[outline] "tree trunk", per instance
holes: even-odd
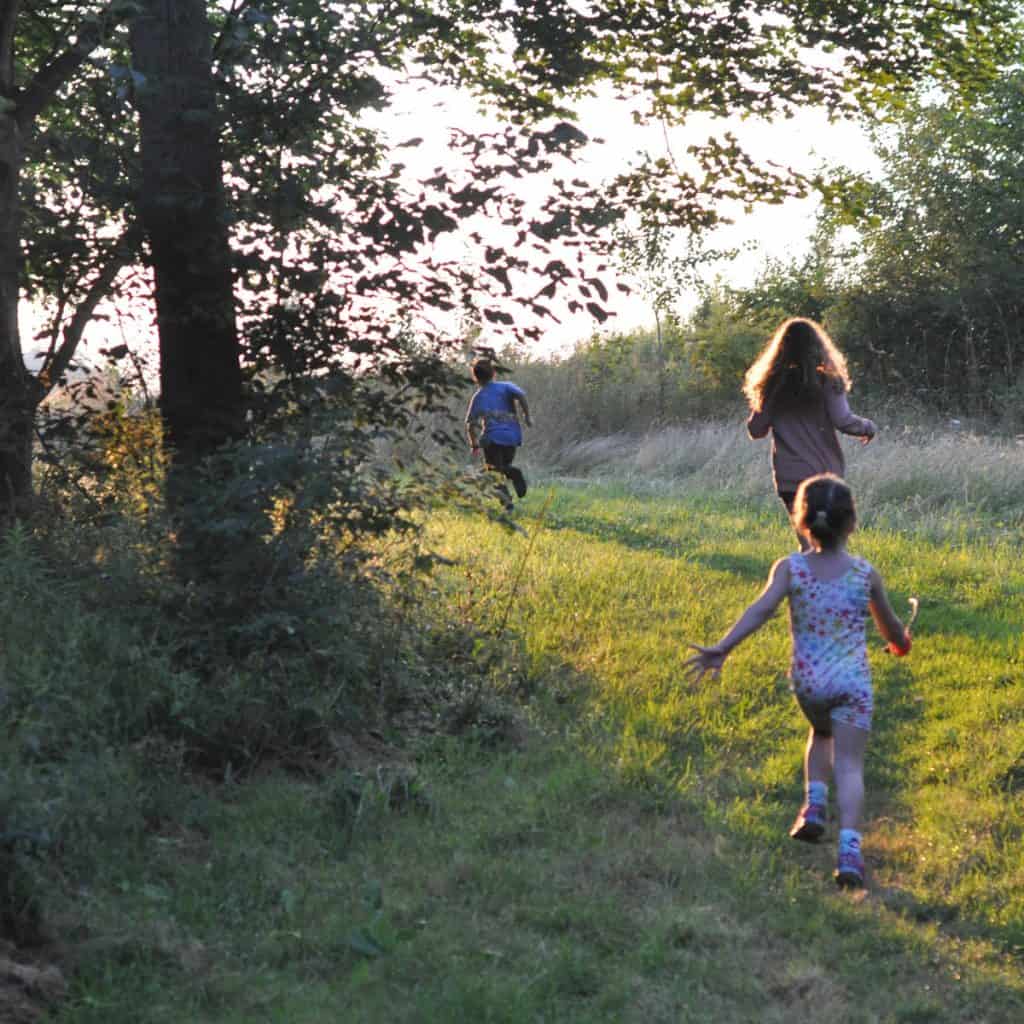
[[[31,452],[32,432],[38,397],[35,382],[25,368],[18,326],[19,283],[20,279],[19,181],[24,152],[22,131],[16,116],[16,101],[13,74],[13,51],[14,25],[19,6],[17,0],[0,3],[0,188],[0,520],[6,521],[27,511],[32,492]]]
[[[233,292],[233,279],[224,200],[218,123],[211,63],[211,33],[203,0],[142,0],[142,12],[132,23],[131,42],[136,81],[143,177],[139,211],[148,236],[154,272],[160,349],[161,405],[167,439],[176,465],[181,470],[242,432],[242,384]]]

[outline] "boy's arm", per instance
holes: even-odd
[[[767,582],[761,594],[744,612],[728,632],[714,646],[706,647],[692,644],[688,645],[698,652],[684,663],[684,667],[691,675],[694,682],[699,682],[705,673],[709,671],[717,678],[729,653],[747,637],[758,629],[772,617],[778,606],[788,594],[790,580],[788,558],[778,560],[773,566]]]
[[[466,412],[465,423],[466,432],[470,447],[475,452],[479,447],[479,418],[475,411],[475,402],[476,396],[474,395],[470,402]]]
[[[516,400],[521,408],[524,422],[528,427],[532,427],[532,423],[529,409],[525,393],[521,392],[516,396]]]
[[[893,653],[904,654],[909,652],[911,645],[910,634],[892,608],[880,576],[873,567],[870,574],[869,607],[877,627]]]

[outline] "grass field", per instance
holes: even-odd
[[[876,725],[868,760],[867,891],[839,893],[832,884],[833,845],[795,845],[785,833],[799,802],[803,727],[785,683],[788,632],[781,617],[735,652],[721,681],[695,688],[680,683],[685,642],[715,639],[757,592],[772,560],[791,548],[791,536],[772,502],[647,486],[553,482],[537,486],[516,514],[523,533],[468,517],[442,516],[432,526],[433,543],[452,562],[433,580],[431,626],[455,638],[475,624],[473,657],[491,662],[495,690],[476,693],[475,727],[460,737],[428,732],[405,765],[366,772],[355,800],[351,774],[317,784],[275,775],[205,797],[197,792],[180,827],[97,880],[95,933],[108,936],[101,948],[82,950],[74,989],[55,1017],[60,1021],[357,1022],[765,1022],[810,1018],[847,1022],[1013,1022],[1024,1020],[1024,808],[1024,701],[1020,623],[1024,618],[1024,573],[1013,537],[996,524],[987,543],[938,540],[868,526],[853,545],[881,569],[897,607],[915,593],[923,602],[914,653],[903,661],[875,653]]]
[[[775,507],[638,496],[614,487],[556,486],[532,499],[526,537],[504,537],[465,521],[444,529],[446,552],[474,582],[479,615],[502,617],[514,587],[509,630],[523,646],[526,674],[544,706],[551,695],[573,708],[559,748],[569,764],[580,758],[594,778],[592,798],[556,798],[568,833],[578,829],[584,865],[596,847],[612,876],[597,888],[621,912],[618,953],[634,952],[628,994],[614,988],[624,964],[596,966],[602,984],[578,1006],[572,999],[549,1019],[782,1020],[798,1009],[844,1020],[1017,1020],[1024,1012],[1017,968],[1024,946],[1022,811],[1017,791],[1024,776],[1024,704],[1020,623],[1024,614],[1024,581],[1015,547],[1008,539],[966,548],[867,529],[857,536],[855,548],[879,566],[898,605],[908,594],[920,594],[923,609],[912,659],[873,658],[879,712],[868,764],[869,811],[866,850],[872,880],[866,896],[852,898],[831,892],[832,846],[797,850],[784,833],[800,799],[799,766],[805,731],[786,689],[787,630],[781,619],[736,651],[721,682],[695,690],[679,683],[684,642],[716,638],[758,590],[771,560],[791,547],[790,537]],[[586,883],[579,879],[579,933],[567,914],[565,950],[587,963]],[[714,923],[714,936],[672,946],[673,928],[695,918]],[[614,989],[624,1002],[598,1009]],[[560,880],[541,886],[558,893]]]

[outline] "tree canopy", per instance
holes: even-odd
[[[952,103],[975,96],[1010,57],[1015,4],[1002,0],[901,3],[755,0],[727,4],[552,0],[528,5],[489,0],[324,4],[310,0],[235,0],[208,6],[217,111],[184,111],[181,120],[215,117],[219,128],[242,363],[265,399],[268,372],[294,390],[316,373],[332,372],[341,391],[355,397],[368,367],[422,390],[438,382],[435,356],[455,341],[442,316],[468,307],[499,337],[535,341],[555,299],[602,319],[611,285],[606,265],[580,255],[607,252],[611,226],[629,210],[651,223],[698,230],[716,222],[723,197],[750,203],[803,193],[814,184],[788,168],[784,152],[771,165],[758,164],[728,132],[691,147],[684,160],[647,159],[608,184],[573,176],[571,162],[591,140],[573,122],[575,100],[605,87],[632,104],[637,118],[682,122],[695,113],[785,117],[803,105],[818,104],[835,113],[876,110],[904,102],[922,79],[941,83]],[[147,293],[152,247],[138,217],[145,200],[136,115],[154,84],[133,62],[127,29],[144,7],[130,0],[62,4],[9,0],[5,5],[8,122],[15,125],[24,148],[7,161],[21,192],[23,237],[12,236],[5,263],[28,293],[49,303],[48,356],[36,395],[58,379],[101,297]],[[410,187],[401,174],[403,148],[364,115],[389,109],[402,88],[456,86],[501,115],[497,130],[452,137],[463,169],[440,169]],[[520,183],[541,174],[551,184],[539,209],[526,202]],[[457,260],[441,257],[436,242],[458,233],[465,253]],[[496,244],[479,226],[502,224],[512,240]],[[4,350],[21,358],[16,328],[9,326]],[[410,321],[417,323],[417,344],[409,345]],[[402,415],[385,402],[379,416]]]

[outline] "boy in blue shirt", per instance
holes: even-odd
[[[523,420],[528,427],[532,425],[525,392],[514,383],[495,380],[495,368],[490,358],[476,358],[471,367],[471,374],[478,387],[470,401],[465,420],[468,440],[474,455],[482,446],[486,468],[502,475],[510,480],[518,497],[523,497],[527,492],[527,483],[522,471],[512,465],[518,445],[522,445],[522,433],[517,412],[517,406],[522,409]],[[511,508],[511,500],[506,488],[501,486],[506,498],[506,506]]]

